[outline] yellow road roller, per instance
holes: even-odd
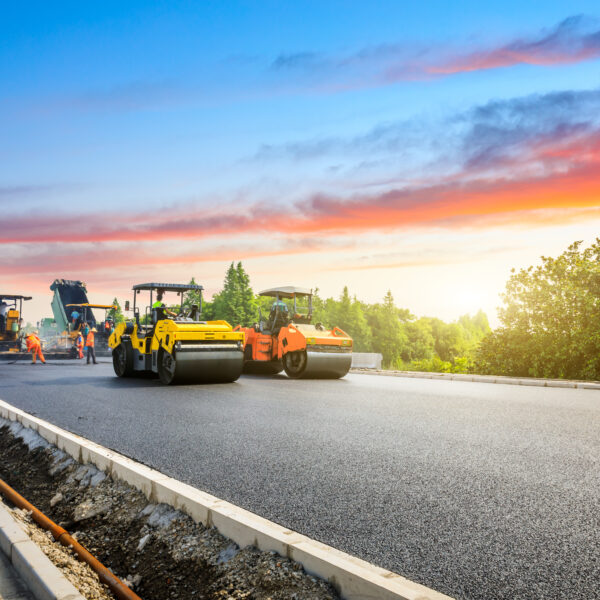
[[[237,380],[242,373],[244,361],[244,332],[236,331],[225,321],[200,321],[202,285],[145,283],[133,286],[134,295],[133,304],[134,320],[118,324],[108,341],[112,354],[114,371],[118,377],[129,377],[144,373],[156,373],[163,384],[190,383],[230,382]],[[184,294],[190,291],[197,292],[199,303],[186,310],[184,306]],[[163,302],[163,296],[174,293],[179,296],[179,306],[175,309],[167,307]],[[141,305],[137,297],[143,292],[149,292],[149,305]],[[125,305],[125,311],[130,310],[128,300]],[[140,316],[140,307],[144,307],[144,315]]]

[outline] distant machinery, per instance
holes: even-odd
[[[29,296],[8,294],[0,294],[0,302],[5,302],[8,306],[4,326],[4,331],[0,331],[0,351],[19,351],[21,348],[22,334],[22,306],[24,301],[28,301],[33,298]]]

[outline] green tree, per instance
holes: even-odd
[[[435,341],[434,346],[436,355],[443,361],[452,363],[458,357],[463,355],[467,349],[467,345],[464,339],[463,332],[463,328],[457,323],[447,323],[437,318],[430,318],[431,330]]]
[[[573,244],[557,258],[541,257],[541,264],[517,271],[513,270],[502,296],[504,305],[498,312],[502,327],[484,337],[477,355],[476,366],[481,372],[521,376],[548,377],[583,379],[600,379],[600,237],[588,248],[582,249],[580,241]]]
[[[213,296],[213,304],[212,309],[216,318],[225,320],[234,326],[240,324],[244,326],[250,326],[256,319],[257,306],[253,291],[250,286],[249,278],[243,267],[241,262],[237,262],[237,266],[232,262],[229,267],[226,274],[223,290]]]
[[[402,349],[407,344],[407,338],[401,326],[401,324],[391,291],[388,291],[383,300],[383,304],[376,304],[371,306],[367,317],[372,333],[372,348],[374,352],[381,353],[383,357],[383,362],[385,366],[396,366],[401,357]]]
[[[125,317],[122,311],[121,306],[116,297],[115,297],[111,303],[117,308],[108,310],[108,316],[114,321],[115,325],[124,321],[125,321]]]
[[[330,307],[329,312],[334,313],[331,326],[336,326],[342,329],[352,337],[354,350],[360,352],[368,352],[371,348],[371,331],[361,305],[354,296],[353,300],[349,294],[347,286],[345,286],[338,302],[334,304]]]
[[[401,357],[404,362],[408,362],[432,359],[435,353],[435,340],[433,336],[430,320],[426,318],[422,318],[416,321],[405,323],[403,329],[406,339],[405,345],[402,347]]]

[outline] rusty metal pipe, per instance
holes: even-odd
[[[51,532],[56,541],[67,547],[71,547],[80,560],[88,564],[97,574],[101,583],[106,584],[114,595],[120,600],[142,600],[137,595],[106,567],[93,556],[64,529],[56,524],[2,480],[0,478],[0,493],[8,499],[13,505],[31,512],[32,519],[41,527]]]

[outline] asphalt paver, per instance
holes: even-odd
[[[599,391],[355,375],[330,381],[245,376],[233,384],[164,387],[155,379],[117,379],[106,359],[98,366],[67,362],[44,365],[0,364],[0,398],[57,425],[127,455],[176,478],[283,525],[455,597],[469,599],[551,599],[592,600],[600,597],[600,395]]]

